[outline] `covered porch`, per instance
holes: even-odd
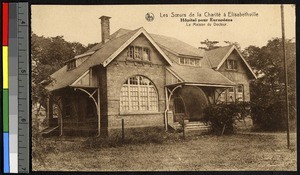
[[[222,93],[228,89],[234,87],[235,85],[206,84],[196,83],[180,82],[173,84],[169,84],[165,86],[166,105],[165,118],[165,128],[167,132],[170,128],[176,129],[181,126],[182,122],[186,123],[186,126],[192,128],[197,129],[195,128],[202,129],[206,130],[210,128],[203,120],[203,112],[205,108],[212,104],[218,103],[220,101]]]
[[[52,132],[56,132],[59,136],[66,135],[75,135],[79,136],[86,135],[93,135],[100,136],[101,132],[100,106],[100,91],[99,87],[95,86],[80,86],[71,86],[49,93],[47,99],[47,118],[49,125],[42,133],[46,135]]]

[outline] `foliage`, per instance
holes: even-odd
[[[236,102],[238,103],[234,103],[226,104],[225,103],[215,104],[211,105],[204,109],[204,121],[208,123],[210,123],[211,127],[213,133],[217,135],[229,134],[233,134],[235,131],[235,121],[238,120],[242,120],[249,114],[250,104],[246,102]]]
[[[243,54],[254,70],[257,75],[258,75],[258,79],[250,83],[251,101],[255,104],[252,113],[255,118],[256,123],[263,130],[283,130],[285,127],[284,123],[282,119],[285,118],[284,112],[277,110],[281,109],[285,109],[285,82],[283,61],[283,57],[282,40],[278,38],[273,38],[275,39],[269,40],[267,45],[260,48],[255,46],[250,46],[246,48]],[[288,72],[288,83],[289,99],[291,119],[295,119],[296,113],[296,64],[295,43],[290,40],[286,40],[286,53]]]
[[[254,128],[255,130],[274,131],[280,131],[285,129],[286,123],[284,119],[284,108],[281,108],[285,105],[284,103],[286,102],[282,101],[275,101],[277,102],[270,103],[267,105],[253,105],[251,109],[252,118],[254,123],[256,127]]]
[[[39,36],[31,32],[31,48],[32,70],[32,100],[34,104],[38,102],[42,104],[42,106],[46,107],[45,102],[46,104],[46,95],[45,86],[48,82],[55,81],[50,78],[50,75],[62,67],[66,63],[64,62],[68,60],[79,54],[83,53],[95,45],[96,44],[89,44],[87,47],[77,42],[68,42],[64,40],[63,36],[49,37]],[[47,82],[43,83],[40,82]]]
[[[220,47],[215,45],[219,43],[219,41],[211,41],[208,39],[207,39],[205,40],[199,43],[202,43],[200,44],[207,46],[205,47],[200,47],[198,48],[206,50],[210,50],[215,49]]]
[[[223,42],[229,45],[233,45],[239,50],[241,50],[241,47],[239,43],[237,42],[225,41]]]

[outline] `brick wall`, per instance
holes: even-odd
[[[118,57],[113,60],[106,68],[107,72],[107,107],[108,123],[108,127],[111,128],[121,127],[121,119],[124,118],[126,127],[151,126],[158,126],[164,124],[164,118],[163,113],[165,109],[165,94],[164,90],[165,80],[165,65],[167,64],[165,60],[145,37],[142,35],[130,44],[136,46],[147,47],[150,51],[150,62],[135,61],[127,58],[127,49],[120,53]],[[120,110],[120,94],[121,88],[124,82],[129,78],[136,75],[141,75],[146,77],[151,80],[157,89],[158,97],[158,111],[139,114],[132,113],[124,115]]]

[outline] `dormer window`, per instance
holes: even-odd
[[[127,58],[133,59],[136,60],[150,61],[150,51],[149,49],[145,47],[135,46],[129,46],[127,50]]]
[[[201,63],[199,59],[191,58],[186,58],[180,57],[179,59],[179,63],[183,65],[185,65],[196,66],[201,67]]]
[[[227,60],[226,63],[226,68],[229,70],[237,70],[237,65],[236,60]]]
[[[67,70],[70,70],[75,68],[76,66],[76,60],[72,60],[68,62],[67,63]]]

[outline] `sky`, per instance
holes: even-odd
[[[111,34],[121,28],[130,29],[134,30],[141,27],[145,28],[148,33],[158,34],[173,37],[185,42],[195,47],[204,46],[199,43],[207,39],[214,41],[221,41],[219,45],[225,45],[224,41],[236,42],[240,44],[242,48],[252,45],[260,47],[266,45],[268,41],[275,37],[281,37],[281,20],[280,5],[35,5],[31,6],[32,30],[37,35],[48,37],[52,37],[60,35],[64,36],[65,40],[72,42],[79,42],[85,45],[92,43],[96,43],[101,42],[101,27],[99,17],[103,15],[111,17],[110,22],[110,28]],[[291,39],[295,38],[295,5],[284,5],[285,34],[287,39]],[[180,22],[183,18],[187,19],[208,20],[207,22]],[[210,22],[210,18],[232,20],[231,22]],[[153,21],[147,21],[145,17],[146,13],[151,13],[155,16]],[[231,14],[246,14],[247,16],[237,17],[227,16]],[[213,25],[221,23],[226,26]],[[255,15],[250,17],[249,14]]]

